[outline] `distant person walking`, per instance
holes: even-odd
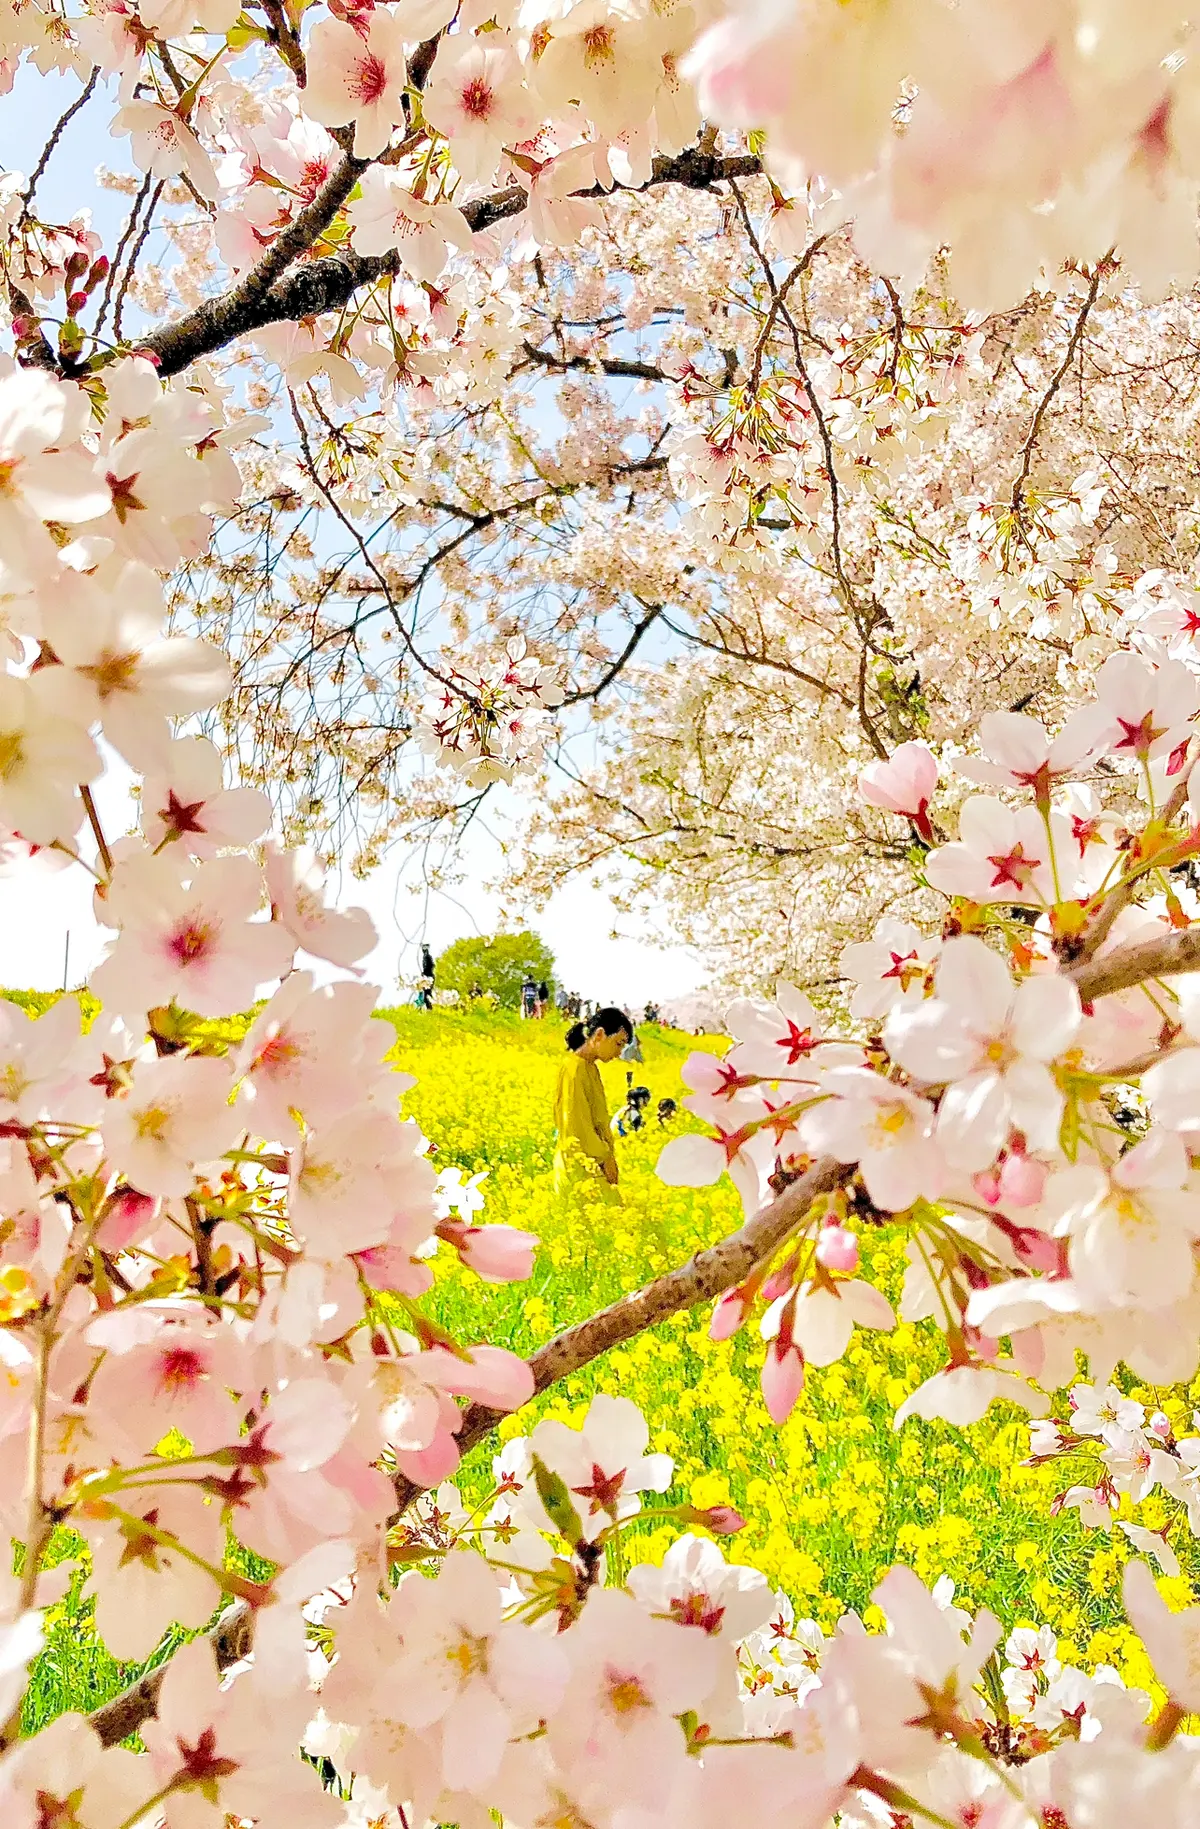
[[[435,961],[427,943],[422,942],[420,953],[420,972],[416,1000],[417,1007],[429,1010],[433,1008],[433,995],[435,976]]]
[[[544,1019],[549,1007],[550,999],[549,985],[546,981],[542,981],[538,984],[535,1008],[535,1016],[539,1019]]]
[[[566,1032],[568,1056],[560,1072],[554,1098],[554,1115],[557,1137],[554,1165],[556,1190],[561,1194],[585,1192],[610,1204],[619,1203],[617,1161],[599,1063],[614,1061],[633,1038],[632,1024],[622,1011],[606,1007]]]
[[[535,983],[530,975],[526,974],[522,983],[520,997],[521,1014],[524,1019],[532,1019],[535,1013],[537,998],[537,991]]]

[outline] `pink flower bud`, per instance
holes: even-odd
[[[113,1196],[96,1238],[96,1242],[103,1250],[115,1253],[124,1250],[136,1239],[148,1233],[157,1222],[162,1206],[161,1200],[144,1194],[132,1188],[120,1188]]]
[[[682,1510],[683,1521],[709,1530],[715,1534],[726,1535],[736,1534],[746,1527],[747,1521],[736,1509],[727,1505],[714,1505],[707,1508],[687,1507]]]
[[[537,1235],[503,1225],[495,1224],[482,1227],[466,1227],[454,1242],[464,1265],[486,1281],[500,1283],[526,1280],[532,1273],[535,1253],[540,1240]]]
[[[764,1401],[772,1421],[780,1426],[786,1421],[799,1397],[804,1386],[804,1360],[800,1349],[777,1338],[768,1345],[760,1375],[760,1383]]]
[[[938,764],[931,751],[923,743],[907,742],[900,745],[890,758],[872,763],[858,777],[859,796],[869,804],[898,814],[910,820],[924,842],[933,843],[934,835],[927,809],[938,780]]]
[[[815,1250],[816,1261],[828,1270],[851,1273],[858,1269],[859,1262],[859,1247],[856,1235],[848,1229],[837,1225],[827,1225],[822,1229]]]
[[[709,1338],[715,1342],[724,1341],[734,1336],[741,1329],[746,1317],[746,1302],[742,1291],[739,1286],[722,1294],[715,1305],[710,1319]]]
[[[1048,1173],[1047,1165],[1023,1153],[1014,1152],[1006,1156],[999,1170],[1000,1198],[1004,1204],[1020,1208],[1036,1205],[1041,1201]]]
[[[794,1261],[775,1271],[767,1278],[762,1287],[762,1296],[767,1303],[774,1302],[787,1293],[791,1286],[795,1264]]]

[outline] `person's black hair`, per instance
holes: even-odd
[[[568,1049],[577,1052],[589,1036],[600,1030],[611,1037],[623,1033],[627,1034],[632,1042],[634,1032],[630,1020],[623,1011],[613,1007],[607,1007],[598,1010],[585,1021],[577,1022],[566,1032],[565,1041]]]

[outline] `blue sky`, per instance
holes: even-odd
[[[461,935],[495,930],[503,914],[487,884],[502,872],[502,840],[529,815],[530,801],[507,790],[471,828],[460,854],[463,882],[449,891],[428,890],[423,877],[428,860],[419,849],[401,847],[364,883],[346,879],[339,900],[367,905],[380,934],[379,948],[367,963],[370,976],[388,988],[415,970],[417,946],[426,937],[436,952]],[[708,973],[698,955],[676,942],[656,946],[637,920],[617,914],[606,892],[580,879],[557,894],[543,912],[528,919],[556,953],[561,980],[586,996],[635,1003],[683,997],[706,983]],[[69,980],[77,984],[99,957],[105,940],[91,913],[90,879],[78,868],[0,882],[0,927],[5,943],[5,978],[13,985],[48,989],[61,984],[69,935]],[[110,252],[128,208],[128,198],[99,189],[92,174],[99,163],[130,170],[128,141],[106,136],[114,95],[98,93],[68,126],[38,189],[38,207],[49,219],[64,220],[86,203]],[[0,166],[30,172],[56,119],[79,94],[77,78],[42,77],[25,67],[0,109]],[[118,764],[98,795],[106,826],[114,834],[130,828],[134,816],[126,771]],[[665,913],[658,914],[652,927],[670,933]]]

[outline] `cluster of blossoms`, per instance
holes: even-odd
[[[957,839],[947,840],[935,810],[939,765],[926,746],[909,742],[862,774],[862,798],[908,823],[922,881],[949,901],[940,939],[889,918],[842,955],[860,1035],[826,1035],[808,999],[786,988],[772,1007],[740,1002],[727,1015],[735,1045],[724,1058],[691,1057],[689,1105],[714,1131],[669,1142],[658,1167],[667,1182],[706,1184],[728,1168],[752,1217],[771,1189],[798,1187],[752,1276],[721,1297],[712,1324],[718,1336],[735,1332],[761,1303],[764,1396],[773,1416],[785,1417],[802,1388],[805,1363],[830,1364],[846,1351],[854,1326],[891,1326],[891,1306],[858,1276],[858,1230],[897,1217],[910,1234],[901,1312],[906,1320],[931,1319],[946,1333],[947,1361],[897,1412],[970,1422],[1001,1396],[1043,1415],[1050,1391],[1070,1381],[1079,1350],[1101,1378],[1120,1360],[1154,1383],[1192,1378],[1200,1353],[1195,1274],[1195,1143],[1199,1120],[1194,967],[1196,902],[1187,875],[1200,843],[1190,756],[1200,691],[1196,670],[1147,636],[1148,651],[1114,653],[1099,670],[1096,693],[1053,738],[1031,717],[991,712],[980,723],[982,755],[958,757],[956,771],[986,789],[961,803]]]
[[[3,1593],[0,1800],[20,1829],[203,1829],[204,1824],[485,1821],[624,1829],[646,1819],[718,1825],[736,1809],[791,1828],[925,1813],[960,1823],[1096,1822],[1093,1799],[1151,1795],[1170,1821],[1195,1778],[1196,1746],[1176,1731],[1195,1694],[1194,1618],[1169,1614],[1142,1564],[1127,1577],[1127,1602],[1168,1694],[1148,1725],[1148,1698],[1056,1666],[1038,1634],[1009,1639],[987,1613],[970,1621],[900,1568],[875,1590],[888,1632],[848,1617],[829,1643],[695,1530],[737,1532],[736,1512],[664,1502],[649,1509],[690,1528],[659,1568],[629,1568],[621,1534],[673,1475],[627,1400],[597,1397],[578,1431],[548,1418],[498,1457],[492,1494],[468,1514],[445,1488],[466,1438],[534,1395],[535,1367],[498,1345],[456,1341],[422,1308],[438,1243],[486,1280],[528,1276],[535,1238],[478,1222],[478,1183],[436,1173],[385,1057],[389,1035],[356,968],[375,943],[366,915],[329,907],[315,858],[271,841],[264,796],[225,785],[215,749],[172,725],[219,702],[229,671],[210,644],[163,633],[159,565],[203,536],[207,504],[232,486],[219,401],[168,389],[136,362],[78,383],[19,369],[0,377],[11,598],[0,714],[0,813],[13,860],[49,854],[94,877],[97,915],[115,936],[88,986],[102,1007],[86,1029],[70,997],[34,1022],[13,1010],[0,1032],[0,1287],[6,1527],[23,1554]],[[1022,976],[965,930],[936,947],[889,928],[850,963],[882,1040],[830,1042],[799,993],[733,1011],[734,1055],[693,1064],[694,1104],[721,1117],[717,1141],[680,1137],[670,1147],[675,1170],[733,1166],[751,1209],[785,1185],[747,1228],[784,1224],[787,1258],[760,1232],[754,1272],[721,1304],[722,1329],[767,1299],[768,1403],[782,1418],[809,1358],[836,1359],[855,1324],[888,1325],[888,1303],[855,1274],[858,1225],[891,1212],[913,1227],[913,1307],[941,1302],[952,1360],[920,1407],[970,1415],[1016,1382],[986,1325],[1014,1332],[1014,1363],[1042,1375],[1081,1345],[1187,1367],[1191,1261],[1185,1024],[1141,988],[1187,921],[1168,873],[1195,841],[1180,828],[1197,686],[1183,663],[1128,654],[1108,664],[1099,698],[1052,743],[1028,720],[985,722],[983,780],[1033,794],[1031,809],[981,795],[955,844],[935,843],[936,764],[914,745],[870,772],[864,790],[911,822],[929,875],[957,895],[955,924],[1003,932]],[[57,1526],[75,1529],[99,1631],[115,1656],[145,1659],[172,1626],[200,1633],[232,1599],[252,1629],[185,1643],[145,1697],[19,1737],[23,1685],[61,1576],[46,1564]],[[1126,755],[1151,811],[1139,834],[1117,826],[1064,777]],[[106,834],[95,804],[103,739],[141,776],[138,832]],[[1127,1078],[1129,1051],[1156,1056],[1141,1080],[1155,1124],[1131,1150],[1103,1094]],[[785,1191],[815,1151],[829,1152],[815,1203]],[[1109,909],[1086,1000],[1062,960],[1082,957]],[[239,1573],[230,1538],[266,1561],[262,1579]],[[165,503],[151,485],[173,464],[185,493]],[[515,650],[509,664],[525,692],[541,685]],[[221,1018],[256,1009],[237,1041]],[[1159,906],[1134,899],[1167,877]],[[115,1744],[140,1727],[143,1752]]]
[[[469,1513],[445,1487],[464,1449],[557,1373],[492,1343],[457,1340],[424,1307],[439,1246],[487,1282],[528,1276],[536,1239],[478,1222],[478,1188],[435,1172],[358,967],[375,943],[366,914],[330,908],[315,858],[273,842],[265,796],[225,784],[217,749],[173,721],[223,713],[228,655],[168,626],[161,574],[202,559],[243,493],[235,447],[276,432],[285,396],[307,463],[300,486],[263,467],[264,500],[318,493],[337,517],[371,496],[385,437],[332,425],[325,402],[419,395],[438,435],[489,410],[515,362],[588,368],[565,331],[603,325],[608,294],[580,280],[571,320],[524,304],[516,273],[600,234],[605,193],[670,181],[701,190],[764,174],[757,144],[701,129],[688,51],[718,117],[775,128],[788,195],[772,180],[766,290],[756,345],[715,381],[677,362],[669,376],[700,422],[667,450],[661,424],[599,429],[575,468],[528,455],[529,510],[571,597],[597,555],[554,526],[581,479],[671,469],[706,539],[758,577],[776,531],[823,556],[850,624],[879,650],[879,616],[841,556],[841,481],[854,511],[944,433],[953,389],[982,359],[973,323],[836,340],[808,333],[801,308],[810,242],[846,215],[911,278],[949,229],[964,296],[988,301],[1065,252],[1091,261],[1086,314],[1121,242],[1133,271],[1158,279],[1194,259],[1188,42],[1176,10],[1133,35],[1121,6],[953,7],[836,5],[769,8],[736,43],[708,0],[333,0],[325,10],[214,0],[99,0],[77,16],[30,3],[0,18],[0,62],[85,78],[44,155],[109,78],[141,186],[111,256],[87,220],[44,224],[35,203],[45,158],[0,198],[16,359],[0,370],[0,847],[7,865],[87,870],[111,945],[88,986],[101,1007],[86,1029],[74,1000],[0,1027],[1,1509],[20,1564],[0,1593],[0,1803],[17,1829],[222,1829],[222,1824],[511,1823],[515,1829],[894,1823],[921,1815],[968,1829],[1092,1829],[1190,1821],[1199,1747],[1178,1728],[1200,1705],[1200,1610],[1173,1616],[1137,1561],[1125,1595],[1167,1699],[1059,1668],[1047,1637],[964,1616],[901,1568],[875,1589],[887,1632],[848,1618],[828,1642],[697,1532],[736,1532],[737,1514],[665,1502],[673,1471],[628,1403],[599,1397],[578,1431],[547,1419],[498,1458],[494,1491]],[[894,1313],[858,1268],[861,1229],[893,1223],[909,1235],[902,1313],[942,1328],[948,1362],[899,1412],[968,1421],[1005,1396],[1040,1414],[1077,1361],[1169,1382],[1196,1371],[1200,1027],[1192,742],[1199,703],[1193,600],[1175,578],[1142,575],[1119,605],[1137,648],[1100,657],[1095,694],[1055,735],[1014,712],[984,718],[955,839],[943,830],[933,752],[906,741],[862,779],[950,913],[936,940],[892,919],[846,954],[857,1032],[827,1036],[801,992],[731,1011],[732,1053],[691,1063],[692,1108],[714,1132],[672,1141],[663,1175],[703,1183],[730,1169],[748,1208],[743,1231],[646,1295],[646,1317],[718,1289],[717,1334],[760,1320],[767,1409],[785,1420],[805,1377]],[[1023,591],[1058,640],[1077,613],[1114,636],[1095,477],[1026,500],[1040,408],[1005,508],[985,498],[955,566],[976,612],[1002,618]],[[109,1651],[141,1661],[176,1627],[197,1633],[131,1701],[21,1737],[22,1700],[66,1525]],[[442,667],[426,740],[478,785],[510,777],[538,752],[562,691],[522,642],[498,661]],[[462,523],[439,556],[506,521],[483,487],[453,493],[435,463],[382,501],[381,528],[436,511]],[[400,640],[428,573],[362,540],[347,596],[386,599]],[[138,264],[162,204],[191,248],[174,319]],[[105,745],[140,778],[139,831],[106,833],[96,806]],[[629,1568],[623,1530],[650,1511],[692,1527],[659,1568]],[[285,386],[254,378],[235,402],[202,362],[253,336]],[[1150,1422],[1162,1485],[1186,1494],[1185,1453]],[[607,537],[602,574],[612,596],[628,585],[624,543]],[[572,1331],[602,1351],[638,1304]],[[1141,1459],[1132,1428],[1109,1473],[1134,1487]],[[796,373],[781,381],[766,342],[787,329]],[[787,67],[798,49],[813,104],[795,110]],[[689,566],[660,561],[663,596],[685,589]],[[315,423],[328,433],[327,485],[307,442]],[[663,603],[645,591],[629,654]],[[246,1634],[206,1631],[231,1600]],[[611,373],[655,380],[655,367],[619,356]]]
[[[1076,1481],[1059,1495],[1056,1506],[1076,1509],[1083,1524],[1110,1532],[1114,1525],[1143,1553],[1150,1556],[1166,1576],[1180,1575],[1180,1560],[1169,1540],[1171,1533],[1200,1535],[1200,1435],[1177,1435],[1170,1419],[1160,1408],[1148,1414],[1147,1407],[1110,1384],[1101,1389],[1086,1383],[1071,1388],[1068,1413],[1061,1423],[1050,1416],[1032,1423],[1029,1465],[1040,1465],[1068,1458]],[[1157,1529],[1117,1515],[1127,1494],[1129,1512],[1156,1493],[1169,1507],[1166,1525]],[[1200,1417],[1191,1418],[1200,1429]]]
[[[419,728],[422,747],[442,764],[454,767],[471,786],[479,787],[533,773],[554,727],[550,712],[563,702],[564,692],[552,669],[527,652],[526,642],[520,637],[509,640],[503,661],[474,669],[453,667],[438,694],[426,705]]]
[[[1067,259],[1098,261],[1118,242],[1138,280],[1152,292],[1195,271],[1195,214],[1200,178],[1194,21],[1182,4],[1158,7],[1151,27],[1137,5],[1075,0],[920,5],[920,0],[879,8],[853,0],[784,0],[768,7],[738,0],[700,42],[684,69],[699,79],[701,103],[709,117],[731,125],[767,128],[771,168],[794,190],[809,182],[821,190],[831,222],[852,215],[866,257],[885,270],[917,278],[940,246],[952,246],[955,289],[968,303],[1004,307]]]

